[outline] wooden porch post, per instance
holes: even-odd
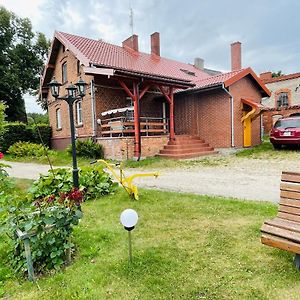
[[[168,93],[166,92],[162,86],[158,85],[158,87],[167,100],[169,104],[170,121],[170,125],[169,132],[170,133],[169,137],[170,141],[175,140],[175,136],[174,117],[174,100],[173,87],[169,87],[169,89]]]
[[[133,82],[133,90],[134,114],[134,134],[135,132],[134,139],[134,157],[140,157],[141,155],[141,148],[140,129],[140,124],[139,107],[139,103],[138,86],[136,82]]]
[[[170,117],[170,140],[175,140],[175,136],[174,119],[174,100],[173,89],[174,88],[170,87],[169,97]]]

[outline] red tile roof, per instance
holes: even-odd
[[[203,71],[198,69],[192,65],[183,63],[173,60],[153,55],[135,51],[127,47],[122,47],[104,42],[61,32],[55,32],[55,37],[74,53],[81,61],[84,65],[93,64],[99,66],[108,67],[118,69],[159,76],[172,78],[194,82],[194,81],[211,77]]]
[[[300,73],[292,73],[294,74],[282,75],[284,76],[275,77],[268,79],[261,80],[266,84],[276,82],[288,80],[298,78],[300,77]]]

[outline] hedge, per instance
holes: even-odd
[[[10,146],[17,142],[21,141],[28,142],[37,143],[41,143],[41,140],[39,136],[38,129],[40,130],[41,136],[43,141],[46,146],[50,147],[51,135],[51,128],[48,124],[43,124],[33,125],[29,126],[23,123],[15,122],[11,122],[13,123],[8,123],[4,125],[5,131],[2,136],[0,136],[1,145],[0,146],[0,152],[6,152]]]

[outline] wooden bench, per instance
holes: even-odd
[[[300,173],[288,172],[282,172],[280,191],[280,199],[278,213],[277,217],[271,220],[266,220],[261,229],[262,236],[261,237],[261,242],[266,245],[295,253],[295,265],[298,270],[300,267]]]

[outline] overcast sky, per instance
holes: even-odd
[[[0,0],[0,4],[22,17],[29,17],[32,23],[34,31],[42,31],[47,37],[52,38],[55,30],[63,31],[96,39],[102,39],[107,42],[120,45],[122,41],[131,35],[130,18],[130,5],[133,10],[133,30],[139,37],[139,47],[141,51],[150,53],[150,34],[156,31],[160,32],[161,46],[161,55],[170,58],[192,64],[196,56],[205,59],[205,67],[225,71],[230,69],[230,43],[237,41],[242,42],[242,67],[252,67],[257,74],[266,71],[281,71],[286,74],[300,72],[300,40],[298,31],[300,27],[300,1],[294,0],[216,0],[82,0]],[[26,97],[26,106],[28,111],[38,111],[33,99]]]

